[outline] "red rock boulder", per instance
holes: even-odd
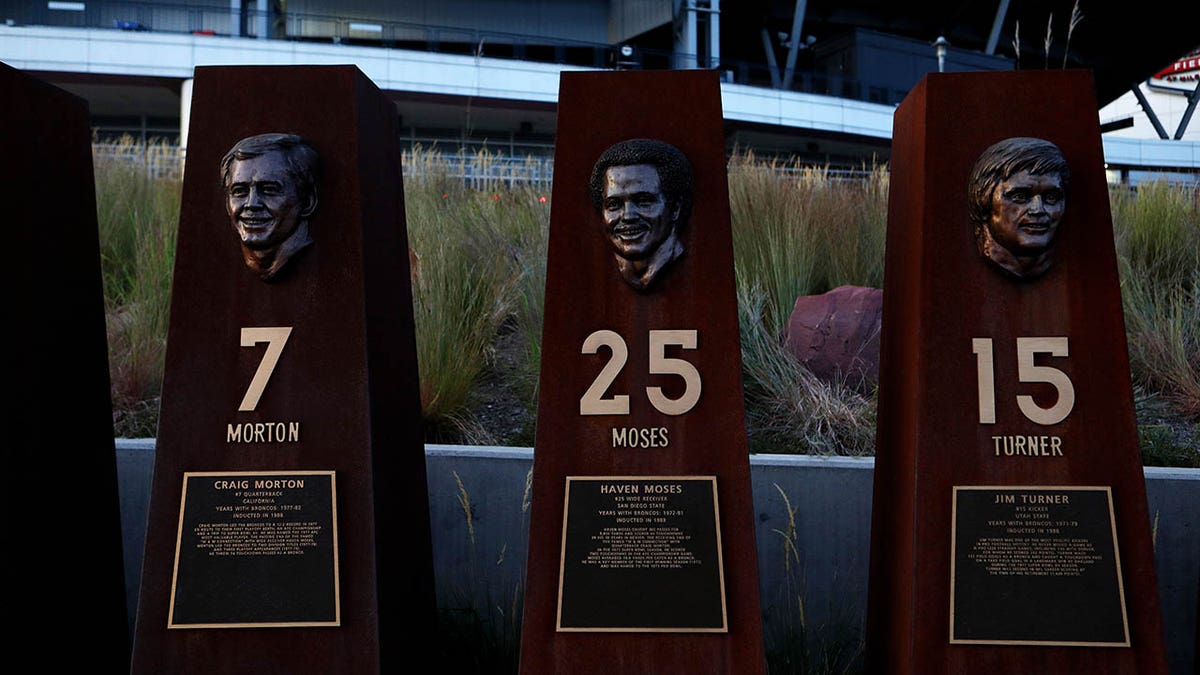
[[[789,319],[786,341],[787,349],[822,380],[828,382],[840,381],[861,391],[868,391],[878,384],[879,355],[882,302],[882,291],[878,289],[850,286],[841,286],[821,295],[798,297]]]

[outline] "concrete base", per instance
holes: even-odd
[[[768,655],[802,636],[815,648],[834,647],[839,643],[851,650],[860,648],[866,600],[874,459],[777,455],[751,455],[751,468],[757,529],[760,590]],[[518,621],[527,543],[531,449],[429,445],[426,454],[438,604],[442,611],[466,612],[498,627]],[[1200,568],[1200,470],[1146,467],[1145,472],[1149,509],[1155,534],[1156,564],[1171,673],[1191,674],[1195,655],[1197,581]],[[154,439],[117,440],[117,451],[126,575],[131,622],[135,614],[154,452]]]

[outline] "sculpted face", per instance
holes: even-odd
[[[670,207],[661,189],[658,171],[651,165],[640,164],[628,166],[611,166],[605,172],[602,212],[607,235],[616,254],[628,260],[642,260],[651,256],[672,233],[680,212],[679,206]]]
[[[299,186],[287,170],[286,156],[280,151],[271,151],[255,157],[233,161],[230,167],[230,180],[226,190],[227,208],[234,229],[245,247],[257,250],[270,249],[278,246],[294,233],[301,221],[311,215],[315,207],[315,196],[300,194]]]
[[[1066,204],[1065,193],[1058,173],[1032,175],[1027,171],[1021,171],[998,184],[992,195],[992,208],[987,226],[994,241],[1015,255],[1022,256],[1034,255],[1048,247],[1053,241]]]

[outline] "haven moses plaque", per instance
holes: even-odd
[[[740,361],[719,86],[714,72],[565,73],[561,80],[548,268],[521,657],[522,673],[751,673],[764,671],[752,511],[740,378]],[[593,98],[600,90],[622,102],[617,111],[596,109]]]

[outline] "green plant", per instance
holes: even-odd
[[[1168,425],[1157,424],[1139,426],[1139,440],[1143,465],[1192,468],[1200,468],[1200,451],[1190,444],[1185,442],[1178,430]],[[1200,434],[1193,429],[1190,440],[1193,444],[1200,438]]]
[[[772,484],[784,502],[788,520],[783,529],[773,529],[772,533],[780,537],[783,543],[783,567],[782,582],[776,594],[777,601],[768,603],[765,637],[768,672],[772,675],[844,675],[862,672],[861,658],[864,646],[861,626],[855,614],[845,607],[828,607],[828,622],[818,626],[810,625],[805,607],[806,593],[803,562],[798,546],[797,511],[785,491],[777,484]]]
[[[519,329],[531,332],[540,321],[540,276],[544,276],[544,254],[539,254],[539,240],[544,237],[546,204],[530,189],[512,181],[510,176],[487,170],[497,157],[479,152],[472,160],[477,173],[487,177],[476,180],[479,189],[469,189],[433,151],[416,150],[407,159],[414,177],[406,182],[406,205],[410,244],[415,261],[414,308],[423,413],[431,439],[470,439],[485,443],[496,442],[474,419],[472,394],[488,371],[496,366],[495,347],[498,336],[515,322]],[[525,357],[516,368],[518,381],[528,378],[520,370],[537,367],[536,353],[530,354],[530,336],[521,336]],[[459,156],[461,172],[468,158]]]
[[[124,136],[109,153],[94,155],[102,275],[104,283],[115,432],[118,436],[154,436],[157,426],[158,398],[162,383],[172,273],[180,205],[181,184],[177,177],[156,178],[147,170],[151,157],[164,164],[179,160],[173,149],[162,143],[142,144]],[[131,162],[129,156],[143,160]]]
[[[505,564],[506,546],[501,547],[496,560],[480,560],[479,549],[475,534],[476,523],[470,494],[458,473],[453,472],[457,490],[456,498],[466,522],[467,535],[466,550],[470,562],[466,578],[448,580],[446,584],[453,588],[447,601],[439,603],[438,638],[439,670],[452,673],[517,673],[522,613],[521,584],[516,584],[509,592],[493,593],[491,588],[481,588],[481,582],[490,576],[480,566],[493,567]]]
[[[883,266],[886,232],[888,192],[890,181],[886,165],[873,165],[860,180],[843,180],[826,188],[842,192],[842,199],[830,207],[830,211],[817,214],[818,221],[826,225],[820,229],[825,242],[822,248],[826,254],[828,262],[826,286],[832,288],[844,285],[852,285],[881,288],[883,284]]]
[[[1200,190],[1170,186],[1163,181],[1139,185],[1138,190],[1119,188],[1112,190],[1111,197],[1132,377],[1136,383],[1151,391],[1158,391],[1186,417],[1200,420]]]
[[[740,287],[750,284],[763,290],[769,300],[763,316],[771,333],[778,333],[785,325],[796,296],[813,293],[820,283],[820,257],[816,244],[816,233],[809,217],[813,212],[809,203],[814,197],[814,185],[824,180],[821,172],[803,173],[798,178],[790,179],[781,171],[787,167],[774,160],[759,163],[751,152],[733,155],[729,169],[729,188],[735,262]]]
[[[1200,468],[1200,423],[1179,420],[1173,405],[1160,395],[1134,386],[1134,405],[1141,456],[1143,466],[1162,466]]]
[[[730,203],[736,268],[740,286],[751,285],[763,289],[768,299],[763,318],[770,333],[782,334],[797,296],[821,293],[841,284],[881,287],[882,283],[888,177],[885,167],[872,167],[863,177],[847,180],[834,175],[826,168],[756,158],[752,152],[735,153],[729,164]]]
[[[404,156],[408,224],[414,259],[414,299],[423,400],[430,440],[531,445],[536,406],[550,196],[523,179],[545,167],[535,159],[512,161],[492,153],[447,156],[434,150],[418,149]],[[787,321],[797,296],[822,292],[841,284],[881,287],[888,178],[883,166],[848,178],[823,168],[736,152],[728,167],[749,439],[754,451],[866,454],[873,452],[874,400],[847,387],[819,381],[783,349]],[[1195,446],[1200,415],[1200,207],[1197,189],[1152,183],[1110,190],[1133,382],[1158,401],[1163,412],[1150,419],[1138,414],[1149,462],[1187,460],[1162,448]],[[156,179],[148,167],[179,166],[178,150],[159,143],[143,144],[128,138],[96,155],[96,184],[113,387],[115,431],[124,436],[152,436],[156,427],[181,184],[176,175]]]
[[[407,190],[409,240],[417,262],[413,297],[418,358],[421,375],[421,397],[424,416],[436,433],[439,425],[464,426],[456,417],[465,414],[469,394],[486,365],[497,330],[508,312],[508,294],[512,283],[499,242],[479,216],[479,195],[468,195],[453,207],[437,203],[438,195],[430,196],[419,188]]]
[[[875,401],[839,384],[822,382],[787,351],[778,337],[767,330],[764,316],[766,296],[759,288],[739,284],[739,317],[743,362],[743,375],[749,443],[753,452],[781,452],[803,454],[870,455],[874,450]]]

